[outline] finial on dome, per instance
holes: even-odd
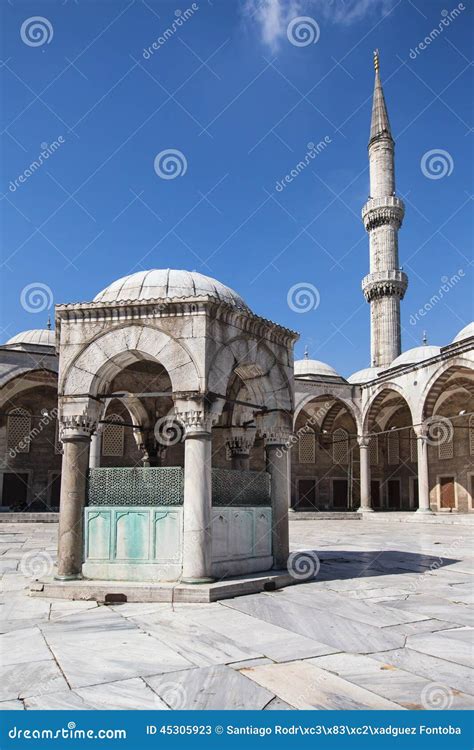
[[[427,331],[423,331],[423,337],[422,342],[425,347],[428,343]]]
[[[308,348],[307,344],[305,347],[304,354],[304,358],[307,359],[308,359],[309,355]]]
[[[374,68],[377,73],[379,70],[379,50],[377,49],[373,51],[374,61]]]
[[[47,330],[51,330],[51,318],[48,314],[47,325]]]

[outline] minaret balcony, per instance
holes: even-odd
[[[402,223],[405,211],[404,203],[401,199],[395,196],[388,196],[379,198],[370,198],[364,206],[362,210],[362,217],[366,231],[370,231],[379,226],[390,224],[394,226],[398,229]]]
[[[396,269],[382,271],[371,273],[365,276],[362,282],[362,289],[367,302],[371,302],[372,300],[387,296],[396,296],[403,300],[408,284],[408,277],[402,270]]]

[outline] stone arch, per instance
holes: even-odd
[[[474,396],[474,363],[469,359],[462,357],[458,357],[440,364],[426,384],[425,387],[420,395],[418,408],[417,419],[420,423],[434,414],[444,390],[449,381],[455,373],[459,373],[460,378],[451,382],[462,388],[467,388],[470,394]]]
[[[333,402],[339,402],[340,406],[346,409],[354,421],[358,432],[361,428],[362,422],[360,411],[357,405],[350,399],[340,395],[333,394],[323,386],[313,388],[311,393],[307,394],[296,404],[294,418],[294,426],[298,417],[308,404],[315,400],[325,399],[333,403],[328,403],[327,411],[323,411],[321,418],[321,426],[327,414],[328,416],[336,406]]]
[[[90,341],[80,352],[60,379],[59,389],[62,396],[86,395],[99,396],[120,372],[126,367],[134,362],[147,359],[158,363],[164,367],[170,378],[173,392],[187,391],[202,392],[204,378],[187,346],[157,328],[149,326],[131,325],[111,329]]]
[[[41,386],[57,389],[57,371],[42,368],[15,368],[14,372],[9,372],[0,379],[0,408],[9,400],[29,389]],[[35,376],[35,373],[47,373],[51,378],[51,382],[46,381],[36,381],[29,379],[29,375]]]
[[[293,399],[292,388],[284,369],[280,364],[271,349],[262,342],[241,337],[236,337],[219,348],[209,366],[207,376],[208,388],[210,392],[222,395],[227,394],[236,374],[245,385],[256,404],[272,409],[286,410],[291,411],[293,407]]]
[[[363,434],[372,433],[375,421],[374,416],[382,407],[385,400],[390,393],[395,393],[403,400],[401,404],[399,401],[392,404],[389,408],[389,412],[383,421],[386,423],[401,407],[404,402],[408,407],[413,425],[416,424],[415,419],[415,411],[406,391],[399,385],[395,383],[388,383],[384,384],[380,384],[370,400],[366,405],[363,412]]]

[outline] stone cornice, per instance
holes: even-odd
[[[404,204],[402,200],[395,196],[388,196],[381,198],[370,198],[364,206],[362,210],[362,218],[364,223],[365,229],[369,232],[376,227],[388,224],[392,224],[398,230],[402,223],[405,211]]]
[[[88,302],[58,305],[55,307],[57,344],[59,345],[61,322],[107,322],[111,324],[134,324],[155,321],[165,318],[203,315],[232,325],[258,338],[262,338],[286,346],[291,345],[299,338],[299,334],[274,322],[256,315],[249,310],[235,307],[210,295],[165,300],[161,299],[121,301],[107,303],[101,302]]]
[[[408,277],[404,272],[398,269],[393,269],[379,272],[370,273],[363,278],[362,283],[362,288],[367,302],[387,296],[396,296],[403,300],[408,284]]]

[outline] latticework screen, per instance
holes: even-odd
[[[123,456],[124,448],[124,427],[120,424],[105,424],[102,435],[102,456],[119,457]],[[123,418],[120,415],[112,414],[107,416],[107,420],[112,423],[119,422],[123,422]]]
[[[184,470],[180,467],[152,467],[150,468],[95,468],[89,470],[88,495],[89,505],[182,505],[184,495]]]
[[[337,463],[344,464],[348,462],[348,454],[349,450],[348,439],[348,433],[342,428],[337,428],[333,434],[333,460]]]
[[[299,463],[315,463],[315,434],[312,432],[301,434],[298,439],[298,451]]]
[[[369,443],[370,461],[371,464],[374,465],[378,464],[378,436],[372,436]]]
[[[217,506],[243,506],[270,505],[270,477],[267,472],[249,471],[242,471],[229,469],[215,468],[212,471],[212,505]]]
[[[453,440],[452,436],[448,436],[438,444],[438,455],[440,459],[452,459],[454,455],[454,449]]]
[[[394,465],[398,464],[400,460],[400,441],[398,432],[394,432],[387,435],[387,447],[388,463]]]
[[[26,409],[20,408],[15,408],[9,411],[7,428],[8,436],[7,440],[9,450],[13,450],[17,453],[29,453],[30,447],[31,419],[31,415]]]

